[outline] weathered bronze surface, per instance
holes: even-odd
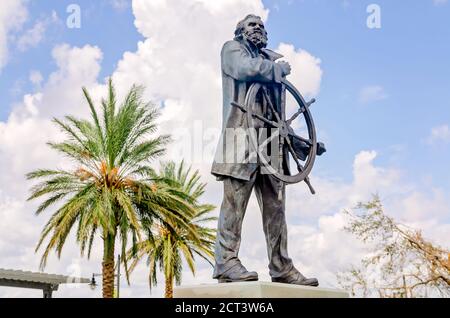
[[[286,78],[291,72],[290,64],[279,60],[283,56],[267,49],[267,33],[261,18],[254,15],[249,15],[237,24],[234,40],[225,43],[221,53],[223,88],[223,130],[211,171],[224,185],[223,200],[220,213],[215,251],[215,267],[213,277],[221,282],[258,281],[258,274],[247,270],[238,258],[243,220],[251,193],[254,189],[262,214],[264,231],[266,240],[270,274],[273,282],[277,282],[302,285],[318,286],[317,279],[304,277],[294,266],[288,255],[287,246],[287,228],[285,216],[285,185],[305,181],[311,192],[315,193],[308,176],[314,164],[315,158],[326,151],[323,143],[317,143],[316,131],[309,108],[315,101],[306,102],[298,91]],[[308,137],[301,137],[292,129],[291,124],[299,116],[303,116],[307,124]],[[298,104],[299,109],[290,119],[286,118],[285,106],[286,102],[286,93],[290,93]],[[291,174],[290,170],[290,156],[294,161],[298,172]]]

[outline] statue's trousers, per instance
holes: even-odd
[[[217,239],[215,249],[215,259],[216,263],[214,273],[214,278],[219,279],[242,266],[238,257],[239,249],[241,241],[241,232],[243,220],[252,190],[254,189],[262,214],[264,232],[266,240],[269,263],[270,274],[272,278],[286,277],[296,272],[292,260],[288,257],[287,244],[287,228],[285,216],[285,194],[284,185],[270,174],[261,174],[259,168],[251,177],[249,181],[241,180],[235,178],[227,177],[223,179],[224,191],[224,196],[219,219],[218,226]],[[283,190],[282,200],[279,200],[278,192],[281,186],[283,186]]]

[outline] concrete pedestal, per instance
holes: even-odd
[[[345,291],[325,288],[294,285],[268,282],[258,282],[221,283],[223,284],[208,284],[192,286],[183,286],[174,288],[174,298],[348,298],[349,294]]]

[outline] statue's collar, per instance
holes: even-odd
[[[247,40],[241,38],[240,41],[242,43],[246,46],[249,51],[250,52],[256,56],[257,56],[259,52],[261,54],[266,58],[272,61],[276,61],[284,56],[267,48],[263,48],[259,50],[251,43]]]
[[[283,57],[284,56],[280,54],[269,49],[265,48],[264,48],[260,50],[262,54],[266,56],[266,57],[272,61],[275,61]]]

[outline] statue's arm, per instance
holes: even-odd
[[[230,41],[225,44],[222,50],[222,66],[223,72],[237,80],[242,81],[274,82],[279,83],[281,82],[283,75],[282,68],[276,63],[260,56],[256,57],[251,57],[245,49],[236,41]]]

